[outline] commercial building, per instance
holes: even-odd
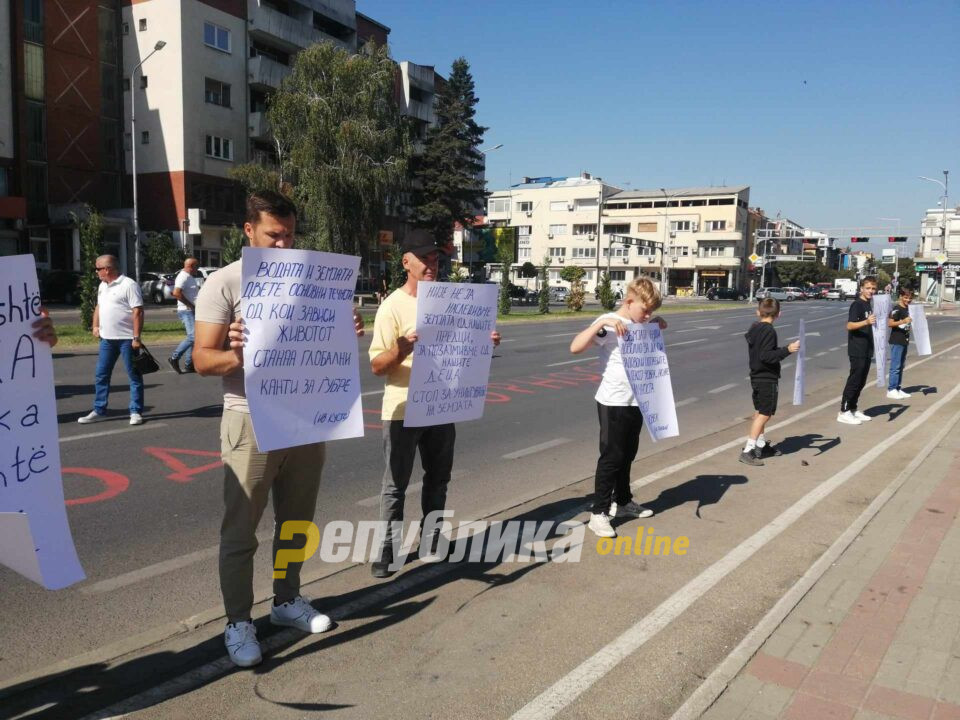
[[[914,261],[920,284],[920,293],[922,298],[935,297],[938,292],[942,292],[942,299],[955,302],[957,298],[957,279],[960,274],[960,208],[948,208],[945,214],[942,208],[927,209],[921,224],[921,238]],[[946,233],[944,228],[946,218]]]

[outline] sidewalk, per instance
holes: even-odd
[[[886,718],[917,720],[957,720],[960,716],[960,483],[960,432],[950,431],[921,466],[869,523],[857,539],[796,606],[704,715],[705,720],[830,719],[880,720]]]

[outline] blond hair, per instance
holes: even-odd
[[[648,311],[652,312],[658,309],[661,305],[662,301],[660,293],[652,281],[647,276],[639,276],[631,281],[626,287],[626,297],[632,297],[638,300]]]

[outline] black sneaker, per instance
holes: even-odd
[[[382,579],[391,577],[396,571],[390,567],[393,563],[394,559],[392,544],[387,544],[381,550],[380,555],[378,560],[372,563],[371,568],[371,573],[374,578]]]
[[[193,365],[185,365],[182,371],[183,374],[197,373]]]
[[[782,452],[776,447],[767,442],[760,451],[760,457],[778,457],[782,456]]]
[[[739,462],[753,466],[764,466],[764,462],[754,453],[756,452],[742,451],[739,457]]]
[[[178,375],[183,374],[183,372],[180,367],[178,358],[168,357],[168,362],[170,366]]]

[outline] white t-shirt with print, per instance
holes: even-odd
[[[606,332],[605,336],[594,335],[593,341],[600,349],[600,359],[604,369],[601,382],[595,395],[595,399],[598,403],[608,406],[638,406],[623,364],[618,338],[612,324],[618,320],[625,324],[630,324],[628,319],[614,313],[608,313],[600,317],[610,319],[611,325],[604,325]]]
[[[101,281],[98,290],[98,309],[99,333],[101,338],[111,340],[128,340],[134,337],[132,309],[144,306],[140,288],[134,280],[124,275],[120,276],[110,283]]]

